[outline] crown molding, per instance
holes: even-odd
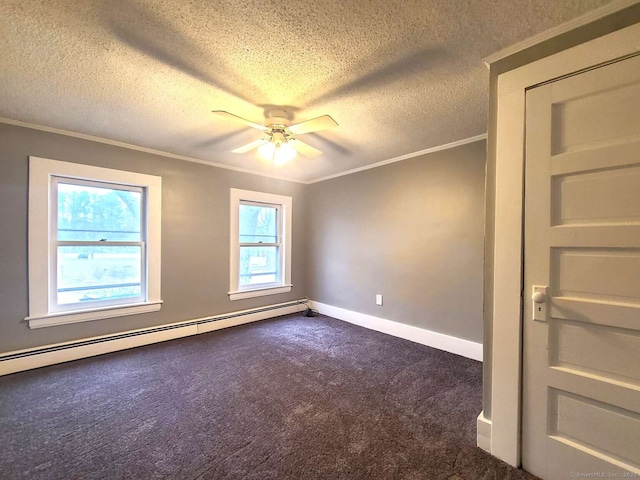
[[[306,183],[310,184],[316,183],[344,176],[375,168],[409,159],[428,154],[453,148],[482,140],[486,140],[487,135],[486,133],[453,142],[438,146],[429,148],[406,154],[372,164],[323,177],[311,180]]]
[[[207,166],[225,169],[259,176],[268,178],[302,184],[311,184],[359,172],[427,154],[452,148],[486,139],[487,135],[483,134],[442,145],[425,149],[368,165],[323,177],[309,180],[304,180],[274,175],[257,171],[181,155],[109,139],[41,125],[0,117],[0,123],[18,126],[72,137],[133,150],[179,160],[202,164]]]
[[[151,154],[205,165],[269,178],[291,182],[306,184],[306,181],[266,173],[244,168],[232,166],[220,163],[172,153],[109,139],[46,126],[0,117],[0,123],[18,126],[82,139],[104,144],[120,147]]]

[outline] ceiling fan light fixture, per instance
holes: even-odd
[[[297,153],[295,149],[287,142],[276,145],[273,155],[273,163],[278,166],[283,165],[287,163],[295,158]]]
[[[271,141],[269,141],[263,145],[258,148],[259,153],[262,158],[268,161],[272,161],[273,159],[274,152],[276,148],[276,144]]]
[[[283,165],[295,158],[297,152],[288,142],[283,133],[279,132],[275,132],[271,137],[270,141],[259,147],[258,152],[262,158],[273,163],[273,164],[278,166]]]

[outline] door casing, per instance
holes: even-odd
[[[490,440],[490,453],[512,465],[519,466],[521,462],[521,416],[522,324],[523,222],[525,115],[525,93],[528,88],[596,67],[640,52],[640,23],[631,26],[537,61],[498,76],[497,93],[496,167],[495,194],[495,236],[493,272],[494,276],[492,330],[491,396],[492,408]]]

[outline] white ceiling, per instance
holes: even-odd
[[[90,135],[198,159],[304,181],[319,178],[485,133],[488,101],[488,72],[481,59],[503,48],[611,1],[607,0],[371,0],[261,1],[217,0],[0,0],[0,117]],[[328,113],[340,124],[339,128],[300,137],[326,154],[313,160],[300,157],[278,169],[260,160],[256,153],[232,154],[229,150],[259,138],[260,132],[216,117],[210,110],[226,110],[262,124],[266,110],[284,106],[295,123]]]

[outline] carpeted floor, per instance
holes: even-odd
[[[288,316],[234,328],[21,373],[0,378],[0,477],[4,479],[94,479],[98,478],[251,479],[533,479],[525,472],[512,468],[475,447],[475,420],[481,409],[481,363],[325,317]]]

